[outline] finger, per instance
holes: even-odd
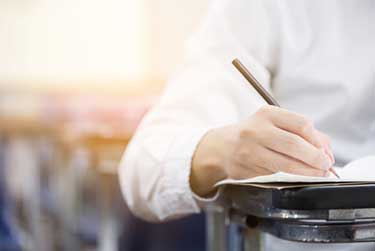
[[[324,143],[326,151],[330,158],[332,162],[333,165],[335,163],[335,159],[332,149],[331,141],[329,137],[323,133],[322,133],[318,131],[318,134],[321,139]]]
[[[272,127],[268,132],[266,137],[260,139],[265,147],[293,158],[301,161],[310,166],[315,168],[320,169],[326,170],[330,168],[332,164],[329,158],[325,153],[323,149],[319,149],[314,146],[299,136],[275,127]]]
[[[323,147],[324,151],[329,158],[331,162],[331,166],[332,164],[332,167],[335,162],[335,160],[331,151],[325,147],[324,148]]]
[[[265,148],[262,157],[262,161],[260,161],[259,165],[263,166],[268,169],[273,173],[280,171],[293,174],[299,175],[312,176],[325,177],[329,174],[327,170],[317,169],[310,166],[302,162],[287,156],[271,150]]]
[[[269,170],[265,168],[258,166],[254,164],[248,165],[250,164],[243,164],[237,169],[235,173],[232,174],[230,178],[237,179],[244,179],[253,178],[259,176],[269,175],[273,173]]]
[[[262,175],[266,175],[271,174],[269,170],[262,167],[257,163],[259,158],[257,157],[263,155],[264,151],[265,148],[258,144],[255,145],[247,148],[246,147],[245,151],[236,158],[235,163],[237,164],[238,168],[234,169],[237,171],[232,176],[236,176],[237,180],[238,178],[251,177],[249,178],[254,177]]]
[[[332,150],[330,138],[328,136],[321,132],[317,131],[317,133],[323,143],[323,147],[325,151],[325,152],[330,158],[333,166],[335,159]]]
[[[281,129],[294,133],[300,136],[306,140],[310,143],[318,148],[323,148],[326,153],[330,158],[332,165],[335,161],[331,148],[329,141],[329,137],[321,133],[315,129],[312,122],[303,116],[299,114],[277,107],[270,107],[263,108],[268,110],[268,114],[269,118],[273,124]]]
[[[314,127],[312,121],[301,115],[278,107],[269,108],[269,118],[273,124],[281,129],[288,131],[292,133],[300,136],[310,143],[318,148],[324,147],[324,143],[321,137],[319,137],[318,131]]]

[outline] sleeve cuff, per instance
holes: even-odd
[[[201,139],[211,128],[196,128],[194,131],[177,138],[171,146],[168,156],[168,161],[164,164],[169,166],[164,169],[166,173],[163,175],[164,179],[165,191],[162,195],[168,203],[166,203],[163,211],[166,219],[170,215],[182,215],[192,213],[199,213],[201,207],[216,200],[220,194],[220,190],[218,190],[214,196],[210,198],[202,198],[197,195],[191,190],[190,183],[191,164],[192,158],[197,146]]]
[[[193,192],[192,191],[193,197],[194,199],[199,207],[199,208],[203,208],[210,204],[211,204],[218,201],[222,194],[222,187],[219,187],[213,196],[209,197],[201,197]]]

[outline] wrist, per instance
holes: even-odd
[[[227,176],[224,165],[225,165],[225,157],[226,153],[225,149],[227,146],[224,141],[225,128],[211,129],[207,134],[203,136],[197,147],[192,160],[190,183],[192,190],[198,195],[203,197],[211,194],[215,192],[214,186],[217,182],[226,178]]]

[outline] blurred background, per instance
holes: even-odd
[[[206,12],[208,0],[194,0],[184,1],[162,0],[0,0],[0,250],[70,250],[140,251],[153,250],[204,250],[204,217],[200,215],[162,224],[150,224],[134,218],[127,209],[119,190],[117,174],[118,164],[128,142],[142,117],[158,99],[169,76],[182,61],[185,41],[194,31]]]

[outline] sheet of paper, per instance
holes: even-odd
[[[277,189],[279,190],[292,188],[311,187],[330,186],[334,186],[341,185],[339,186],[350,185],[359,185],[372,184],[375,182],[340,182],[330,183],[324,182],[326,183],[250,183],[236,184],[238,185],[245,186],[249,186],[263,188],[268,188]]]
[[[240,184],[244,185],[259,184],[265,184],[263,185],[274,183],[291,183],[290,185],[296,186],[297,183],[302,183],[298,186],[306,186],[315,184],[338,183],[366,183],[375,182],[375,156],[369,156],[350,163],[342,168],[336,167],[335,169],[342,179],[339,179],[332,175],[329,177],[318,177],[295,175],[287,173],[281,172],[276,173],[271,175],[261,176],[249,179],[239,180],[227,179],[219,182],[214,186],[218,186],[228,184]]]

